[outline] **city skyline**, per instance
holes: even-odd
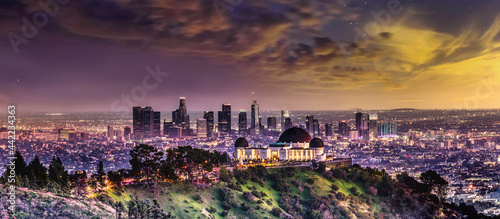
[[[23,111],[64,112],[89,111],[116,111],[134,105],[153,105],[160,110],[169,110],[176,106],[170,101],[184,95],[192,101],[192,110],[216,109],[221,103],[230,102],[235,109],[246,108],[247,100],[257,99],[264,109],[277,110],[327,110],[415,108],[422,109],[455,109],[500,108],[498,87],[500,66],[495,60],[500,56],[499,45],[500,14],[496,9],[500,6],[498,1],[455,1],[451,4],[431,1],[342,1],[320,2],[296,1],[292,3],[278,0],[243,1],[224,10],[216,7],[213,1],[151,2],[139,7],[130,2],[117,1],[100,4],[74,2],[58,6],[60,10],[43,25],[35,26],[37,33],[23,41],[29,26],[24,18],[31,19],[34,11],[44,10],[35,2],[20,3],[14,0],[0,3],[0,14],[5,17],[2,24],[0,46],[1,67],[4,78],[0,83],[0,103],[4,105],[14,103]],[[146,76],[150,86],[145,95],[131,104],[112,105],[116,100],[121,101],[123,95],[131,95],[136,87],[141,87]],[[151,71],[169,73],[154,81]]]

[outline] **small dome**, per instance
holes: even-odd
[[[306,143],[311,141],[311,137],[307,131],[301,128],[296,127],[292,127],[284,131],[281,135],[278,141],[278,142],[285,143]]]
[[[235,146],[236,148],[241,147],[245,147],[245,148],[249,146],[248,141],[243,137],[238,138],[235,142]]]
[[[322,140],[318,138],[315,138],[311,140],[309,144],[309,147],[312,148],[323,148],[324,146],[324,144]]]

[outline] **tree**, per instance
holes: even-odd
[[[69,177],[71,184],[74,189],[75,195],[77,198],[83,196],[85,196],[87,193],[87,185],[88,187],[87,180],[87,176],[86,171],[76,171],[75,173],[70,175]]]
[[[105,187],[105,182],[104,184],[106,173],[105,174],[104,169],[103,162],[102,161],[99,161],[97,168],[97,172],[96,177],[97,181],[101,184],[101,186]]]
[[[219,171],[219,177],[220,181],[226,182],[229,183],[232,181],[233,175],[225,166],[222,166]]]
[[[140,144],[130,151],[130,155],[132,158],[130,161],[131,167],[132,165],[131,174],[136,177],[136,182],[139,183],[142,178],[147,177],[146,183],[149,187],[149,180],[152,176],[154,179],[154,175],[157,174],[160,166],[160,161],[163,156],[163,152],[158,151],[155,147],[145,144]]]
[[[26,170],[30,184],[30,187],[34,189],[41,189],[46,187],[48,183],[48,179],[47,170],[40,161],[38,157],[39,156],[35,156],[34,160],[30,162]]]
[[[444,198],[446,194],[446,189],[448,185],[448,182],[440,176],[437,172],[432,170],[425,171],[427,172],[421,174],[420,179],[424,185],[428,186],[428,188],[427,193],[430,194],[430,192],[434,191],[440,199]]]
[[[49,172],[48,176],[50,183],[50,189],[57,193],[68,194],[69,194],[70,191],[69,176],[62,163],[62,162],[58,156],[57,160],[54,156],[49,166]]]

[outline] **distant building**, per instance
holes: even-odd
[[[197,122],[197,136],[201,138],[206,138],[207,136],[207,124],[206,119],[198,119]]]
[[[175,125],[182,128],[185,132],[189,132],[190,126],[190,119],[188,113],[187,115],[187,110],[186,101],[185,97],[180,97],[179,102],[179,108],[172,112],[172,121],[174,124]]]
[[[281,113],[281,131],[282,131],[286,130],[285,126],[285,122],[286,118],[290,118],[290,115],[288,110],[282,110]]]
[[[313,132],[312,132],[315,137],[320,135],[320,128],[319,121],[317,119],[313,119]]]
[[[207,124],[207,137],[212,137],[212,133],[214,132],[214,112],[212,111],[205,111],[204,114],[203,118],[206,120]]]
[[[331,123],[326,123],[325,126],[325,136],[332,136],[333,134],[333,124]]]
[[[218,114],[218,130],[221,135],[226,135],[231,134],[231,104],[223,104],[222,107],[222,111],[219,111]]]
[[[107,130],[107,136],[108,138],[112,138],[114,135],[113,131],[114,133],[114,131],[112,126],[110,125],[108,125]]]
[[[131,131],[131,127],[126,126],[125,128],[124,126],[124,135],[127,139],[128,136],[129,138],[132,132]]]
[[[164,124],[163,128],[164,126],[163,131],[164,129],[163,135],[165,136],[169,136],[169,128],[174,126],[173,122],[167,122],[166,118],[165,120],[164,118]]]
[[[268,129],[275,130],[277,129],[277,121],[276,117],[268,117],[267,119],[267,123]]]
[[[285,123],[284,130],[291,128],[293,125],[293,124],[290,117],[286,118],[285,119]]]
[[[358,131],[358,136],[361,136],[362,135],[363,123],[363,113],[359,112],[358,111],[355,115],[356,120],[355,123],[356,131]]]
[[[257,135],[259,132],[260,127],[259,112],[259,105],[258,105],[256,100],[253,100],[253,102],[251,106],[251,128]]]
[[[306,131],[310,133],[312,133],[313,129],[313,126],[312,128],[314,121],[313,121],[314,119],[312,115],[306,115]]]
[[[149,106],[144,107],[136,106],[137,107],[133,107],[133,132],[136,139],[150,138],[155,136],[155,114],[154,110]],[[159,125],[159,120],[156,121]]]
[[[395,123],[382,123],[378,125],[378,130],[379,136],[397,136],[397,129],[398,125]]]
[[[348,136],[349,134],[349,129],[348,125],[346,121],[340,121],[338,126],[339,132],[340,135],[344,136]]]
[[[154,136],[155,137],[160,137],[162,135],[161,130],[161,116],[160,112],[154,112],[153,122]]]
[[[66,128],[62,128],[58,129],[58,139],[70,142],[76,142],[77,140],[76,131],[74,128],[68,127],[64,127]]]
[[[239,113],[238,126],[238,131],[240,135],[246,135],[247,133],[247,114],[245,110],[241,110]]]
[[[377,138],[378,136],[378,128],[377,121],[378,123],[378,118],[377,114],[373,113],[368,115],[368,124],[369,134],[371,137],[372,138]]]

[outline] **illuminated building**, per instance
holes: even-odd
[[[197,122],[197,136],[201,138],[206,138],[207,136],[207,124],[206,119],[198,119]]]
[[[328,123],[326,124],[325,125],[325,136],[332,136],[333,134],[333,125],[332,123]]]
[[[204,114],[203,118],[206,119],[207,125],[207,137],[212,137],[212,133],[214,132],[214,112],[212,111],[205,111]]]
[[[314,119],[312,115],[306,115],[306,131],[310,133],[312,133],[312,129],[314,128],[312,128],[313,124],[314,120],[313,122]]]
[[[378,127],[377,122],[378,118],[377,114],[376,114],[373,113],[368,115],[368,126],[370,139],[377,138],[378,136]]]
[[[340,124],[338,126],[339,132],[339,134],[343,136],[348,136],[349,132],[349,128],[346,122],[347,121],[342,121],[338,123]]]
[[[154,137],[155,135],[155,113],[153,109],[149,106],[144,107],[136,106],[137,107],[133,107],[133,130],[135,138],[138,139]],[[156,121],[158,125],[159,123],[159,119]],[[159,118],[159,111],[157,115]]]
[[[285,123],[286,118],[289,118],[290,117],[289,112],[288,110],[282,110],[281,113],[281,131],[283,131],[287,129]]]
[[[238,130],[240,135],[246,135],[247,133],[247,114],[245,110],[241,110],[239,113],[238,126]]]
[[[226,135],[231,134],[231,104],[223,104],[222,107],[222,111],[219,111],[218,114],[218,130],[221,135]]]
[[[276,143],[273,143],[268,146],[260,147],[250,147],[246,139],[242,137],[238,138],[235,143],[236,159],[242,162],[254,160],[265,160],[282,161],[286,160],[293,161],[310,161],[314,160],[318,161],[322,161],[326,160],[326,155],[324,149],[324,145],[322,140],[318,138],[311,139],[311,137],[307,131],[297,127],[293,127],[283,132]]]
[[[256,100],[254,100],[251,106],[251,128],[254,133],[257,134],[259,133],[260,126],[259,113],[259,105],[258,105]]]
[[[358,131],[358,136],[361,136],[362,135],[363,123],[363,113],[359,112],[358,111],[355,115],[356,120],[355,123],[356,131]]]

